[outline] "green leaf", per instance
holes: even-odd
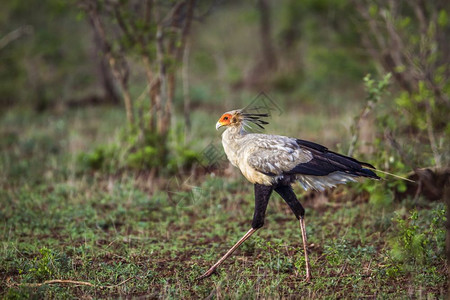
[[[397,185],[397,191],[401,193],[402,193],[406,192],[407,188],[406,184],[403,181],[401,182]]]
[[[372,17],[376,17],[376,15],[378,12],[378,6],[375,4],[371,4],[369,7],[369,15]]]
[[[448,16],[447,12],[443,9],[439,12],[438,21],[439,26],[443,27],[447,26],[448,22]]]

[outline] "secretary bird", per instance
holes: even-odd
[[[251,229],[221,258],[207,271],[197,279],[203,279],[212,275],[215,271],[237,248],[264,224],[265,214],[269,199],[273,191],[277,192],[286,202],[299,221],[301,231],[306,267],[306,281],[310,280],[311,274],[307,248],[307,240],[305,224],[305,210],[297,198],[292,188],[292,183],[298,182],[306,190],[312,189],[319,191],[352,181],[359,177],[366,177],[374,179],[381,179],[371,169],[375,169],[372,165],[328,150],[326,147],[312,142],[284,136],[253,133],[248,130],[253,123],[262,128],[269,123],[263,120],[269,114],[251,113],[244,109],[225,112],[216,124],[216,129],[227,127],[222,136],[222,144],[228,159],[234,167],[239,168],[245,178],[254,184],[255,204],[253,220]]]

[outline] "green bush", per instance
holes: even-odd
[[[409,214],[403,217],[399,212],[393,221],[397,229],[390,239],[390,243],[391,249],[390,253],[392,258],[397,262],[422,265],[423,264],[435,260],[444,255],[445,243],[445,230],[444,224],[446,221],[445,210],[442,205],[435,209],[430,211],[420,212],[416,210],[412,210]]]
[[[119,152],[119,147],[115,145],[101,145],[89,152],[84,152],[78,155],[78,159],[79,164],[83,169],[100,170],[106,171],[111,170],[118,166]]]
[[[128,154],[126,161],[126,165],[131,168],[136,169],[151,168],[160,166],[160,162],[158,159],[159,154],[157,149],[153,146],[145,146],[142,148],[140,148],[133,152]]]
[[[182,170],[190,169],[199,160],[199,154],[191,149],[190,145],[186,145],[184,139],[184,133],[182,130],[172,129],[168,138],[149,132],[142,134],[138,130],[129,129],[122,132],[115,144],[107,145],[101,145],[89,152],[82,153],[78,156],[78,160],[82,169],[95,170],[113,173],[123,169],[131,169],[141,171],[155,169],[159,172],[172,174]]]

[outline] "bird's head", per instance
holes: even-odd
[[[235,126],[240,126],[242,122],[242,120],[240,110],[234,110],[225,113],[222,115],[216,124],[216,129],[218,129],[221,127],[226,126],[230,127]]]
[[[238,109],[240,110],[235,110],[224,113],[220,118],[216,124],[216,128],[217,130],[222,127],[226,126],[227,127],[234,127],[251,128],[251,123],[255,124],[262,129],[264,129],[263,125],[269,124],[261,118],[269,117],[269,113],[252,113],[245,109]]]

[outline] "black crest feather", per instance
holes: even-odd
[[[269,122],[265,121],[264,118],[266,118],[270,117],[270,113],[262,112],[260,111],[263,109],[259,109],[256,107],[254,108],[245,108],[241,110],[241,114],[243,121],[243,125],[251,129],[253,129],[249,123],[255,124],[256,125],[261,129],[263,130],[265,125],[269,124]]]

